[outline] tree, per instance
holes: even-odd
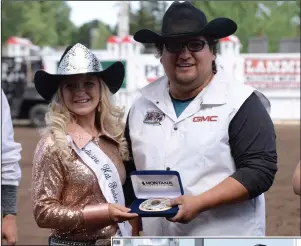
[[[238,24],[238,28],[235,34],[240,40],[243,45],[242,52],[247,52],[247,47],[248,39],[252,37],[259,37],[264,36],[268,38],[269,42],[269,52],[277,52],[279,40],[283,37],[298,37],[300,34],[300,17],[299,20],[299,26],[292,23],[292,17],[297,16],[300,11],[300,2],[297,4],[299,8],[296,8],[295,2],[283,1],[235,1],[231,2],[221,1],[210,1],[207,0],[203,1],[192,1],[193,4],[204,11],[209,21],[217,17],[227,17],[233,19]]]
[[[300,37],[300,1],[296,7],[296,2],[288,2],[284,1],[280,2],[266,2],[265,4],[271,11],[270,15],[265,23],[264,33],[269,39],[269,52],[278,52],[279,42],[281,38],[291,38]],[[293,21],[295,18],[299,19],[299,23]]]
[[[262,36],[262,28],[264,19],[257,18],[256,16],[258,9],[258,1],[249,1],[243,2],[239,1],[231,2],[222,2],[200,1],[193,1],[195,6],[199,8],[204,11],[207,17],[208,22],[215,18],[220,17],[225,17],[233,19],[237,23],[238,27],[237,31],[236,31],[235,35],[238,36],[243,46],[242,48],[242,52],[247,52],[247,43],[249,38],[253,36]]]
[[[76,36],[77,29],[70,19],[71,9],[66,3],[61,2],[57,1],[52,1],[54,2],[52,3],[56,5],[55,20],[56,18],[56,31],[58,35],[58,45],[68,45],[74,43],[74,39],[76,40],[75,34]]]
[[[94,20],[84,24],[79,28],[78,35],[78,42],[82,43],[84,45],[89,48],[96,49],[103,49],[105,48],[108,37],[112,35],[112,33],[109,27],[100,21],[98,20]]]
[[[20,26],[18,23],[23,22],[23,5],[19,2],[14,2],[2,1],[1,15],[2,17],[2,35],[1,40],[3,44],[10,36],[12,36],[17,35],[18,37],[21,33]]]
[[[162,31],[161,30],[161,25],[162,19],[166,9],[167,3],[163,1],[140,1],[140,9],[135,12],[130,8],[130,34],[133,35],[137,31],[142,28],[149,29],[158,32]],[[152,49],[153,45],[151,44],[145,44],[146,50]]]
[[[130,33],[133,34],[138,30],[142,28],[150,29],[155,31],[160,32],[162,19],[166,9],[167,3],[164,1],[140,1],[140,8],[135,13],[130,7]]]
[[[70,9],[65,1],[28,1],[24,2],[18,1],[2,1],[2,42],[4,42],[11,36],[18,36],[30,39],[35,45],[47,45],[51,46],[62,45],[70,44],[74,31],[74,26],[70,19]]]
[[[91,49],[104,49],[106,48],[107,40],[112,34],[111,30],[108,27],[108,26],[101,22],[99,22],[98,25],[98,27],[94,29],[95,33],[93,37],[92,35],[91,42]]]

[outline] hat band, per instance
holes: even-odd
[[[101,65],[100,64],[98,69],[97,70],[95,66],[93,67],[73,67],[69,66],[68,68],[66,67],[58,67],[57,72],[58,75],[67,75],[78,74],[87,73],[102,72],[103,70],[99,69],[102,67],[100,67]]]

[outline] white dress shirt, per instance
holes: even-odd
[[[9,104],[5,94],[1,89],[2,97],[2,139],[1,143],[2,153],[2,158],[1,162],[2,166],[2,185],[9,185],[18,186],[21,178],[21,170],[19,164],[21,157],[21,153],[22,149],[21,144],[14,142],[14,133]]]
[[[228,128],[231,121],[247,98],[254,92],[254,88],[245,85],[232,80],[220,71],[214,77],[210,84],[191,102],[178,118],[168,92],[168,79],[164,77],[142,89],[142,95],[133,105],[129,114],[129,129],[134,161],[137,170],[165,170],[169,168],[180,173],[185,195],[198,195],[212,188],[234,173],[236,168],[228,141]],[[265,236],[265,203],[264,194],[255,198],[234,204],[220,206],[202,213],[195,219],[188,224],[174,223],[170,222],[164,218],[142,218],[144,236]]]

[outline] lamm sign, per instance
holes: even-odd
[[[257,88],[300,88],[300,58],[294,57],[278,58],[258,58],[259,57],[253,58],[247,57],[245,58],[244,83],[248,84]]]

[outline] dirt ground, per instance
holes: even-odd
[[[279,159],[279,170],[272,188],[266,193],[267,231],[267,236],[300,236],[300,199],[293,194],[291,182],[293,173],[297,163],[300,158],[300,125],[280,125],[276,126],[277,134],[277,144]],[[21,165],[23,177],[20,186],[18,197],[18,245],[43,245],[47,244],[47,238],[49,231],[45,229],[40,229],[36,224],[33,218],[31,204],[31,197],[30,192],[32,159],[34,150],[39,137],[37,130],[35,129],[23,127],[15,127],[15,137],[16,141],[21,143],[23,148]]]

